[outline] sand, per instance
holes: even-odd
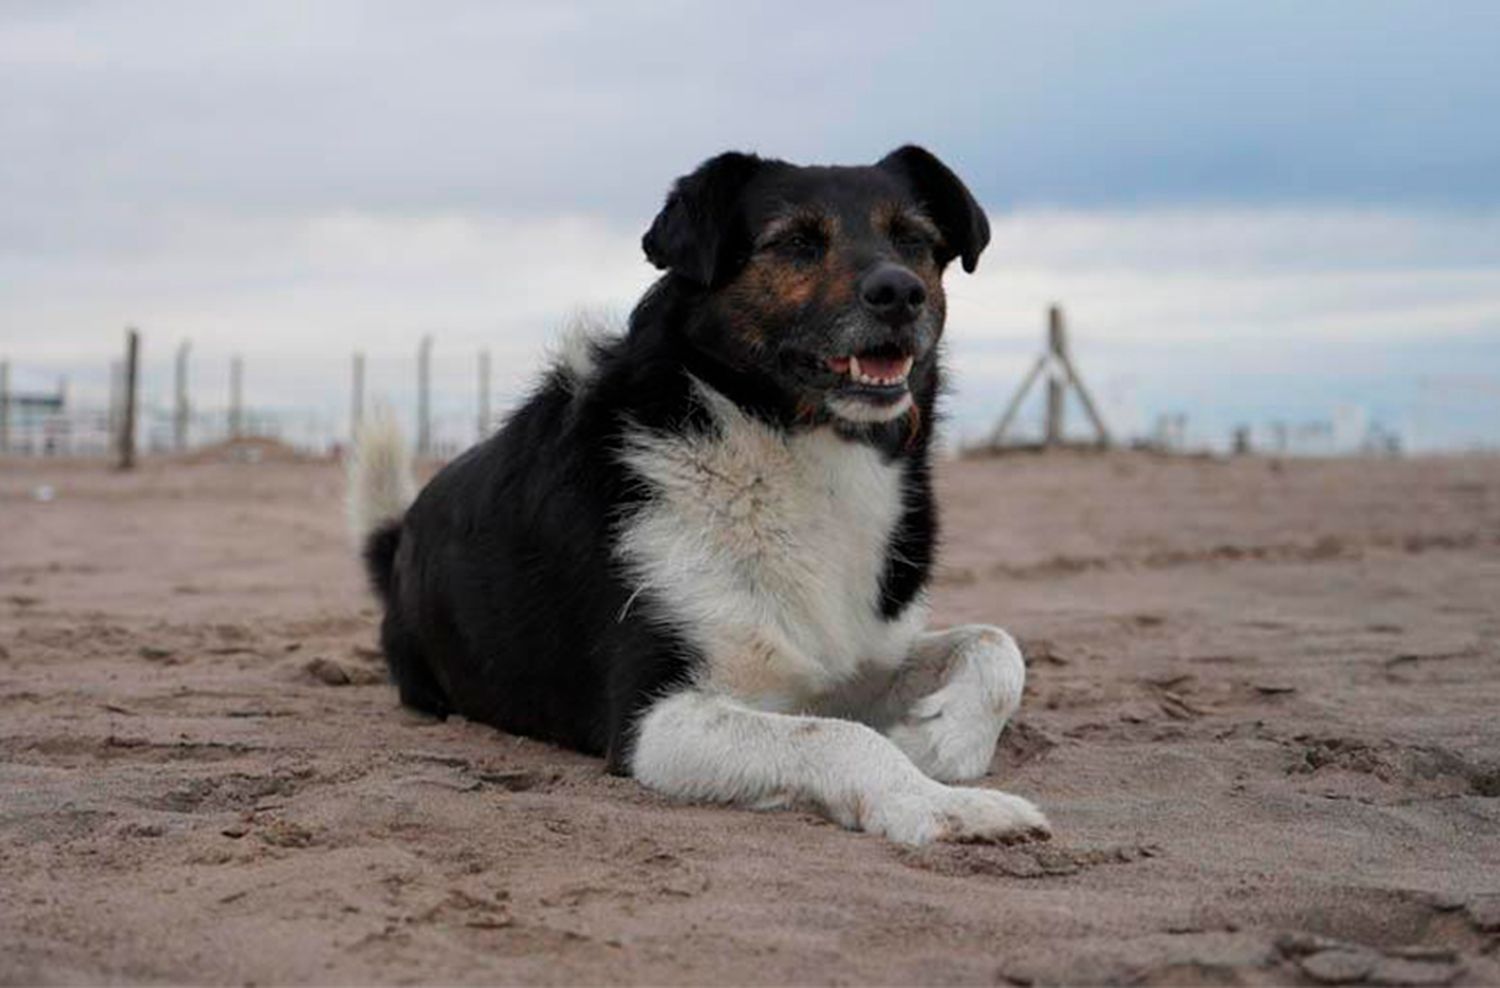
[[[800,814],[672,805],[584,757],[461,722],[435,723],[399,710],[374,650],[376,616],[342,531],[341,476],[335,465],[268,455],[257,462],[149,462],[129,476],[95,464],[0,460],[0,982],[1050,983],[1500,983],[1500,458],[1332,462],[1180,459],[1121,454],[1030,456],[944,464],[940,478],[948,538],[933,601],[938,620],[1002,623],[1024,640],[1030,663],[1028,696],[985,781],[1038,801],[1057,828],[1050,845],[903,848]]]

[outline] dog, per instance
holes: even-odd
[[[380,640],[402,703],[441,717],[453,714],[606,758],[607,768],[677,800],[814,809],[845,827],[916,845],[935,840],[1007,842],[1048,837],[1048,820],[1027,800],[991,789],[953,785],[986,774],[1001,732],[1020,702],[1026,670],[1015,640],[996,626],[925,630],[938,521],[930,466],[945,313],[944,271],[955,258],[971,273],[990,238],[988,219],[960,178],[926,149],[905,145],[871,166],[801,166],[741,152],[722,153],[676,181],[642,241],[646,259],[664,272],[633,309],[624,333],[575,332],[538,387],[497,432],[444,467],[413,500],[408,456],[390,422],[367,431],[352,456],[351,510],[372,584],[385,609]]]

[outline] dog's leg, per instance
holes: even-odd
[[[839,719],[758,711],[717,693],[692,688],[658,701],[640,720],[631,765],[634,776],[646,786],[674,797],[764,808],[793,805],[812,806],[845,827],[877,833],[906,844],[923,844],[933,840],[980,840],[1007,841],[1048,836],[1047,819],[1027,800],[997,791],[947,786],[923,774],[895,744],[867,725]]]
[[[899,669],[889,691],[879,702],[884,733],[923,771],[935,779],[949,782],[978,778],[987,772],[1002,729],[1019,705],[1025,681],[1025,665],[1015,640],[1002,629],[984,625],[968,625],[918,636],[907,662]]]

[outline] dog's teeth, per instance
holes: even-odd
[[[914,358],[910,356],[903,357],[894,374],[887,376],[867,373],[861,365],[857,356],[851,355],[847,358],[838,358],[829,362],[831,367],[837,370],[847,361],[847,366],[842,370],[852,382],[869,386],[888,387],[904,383],[914,363]]]

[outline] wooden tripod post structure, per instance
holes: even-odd
[[[1044,441],[1045,447],[1056,447],[1064,443],[1064,420],[1067,391],[1071,388],[1078,398],[1095,431],[1097,444],[1104,448],[1111,444],[1111,436],[1075,367],[1067,340],[1065,324],[1061,306],[1049,307],[1047,348],[1035,361],[1007,406],[991,437],[990,444],[993,448],[1001,447],[1027,395],[1039,376],[1047,371],[1046,411]]]
[[[1047,376],[1045,431],[1044,445],[1050,447],[1059,445],[1063,442],[1066,389],[1066,376],[1063,362],[1067,360],[1066,338],[1060,309],[1054,306],[1049,309],[1047,352],[1051,358]]]

